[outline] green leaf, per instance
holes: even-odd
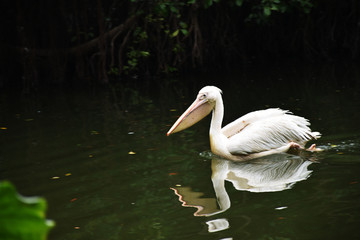
[[[272,11],[278,11],[279,9],[277,5],[272,5],[271,8]]]
[[[166,10],[166,4],[163,3],[159,5],[162,10]]]
[[[36,197],[25,197],[18,195],[13,185],[10,182],[4,181],[0,183],[0,240],[45,240],[49,231],[54,225],[53,221],[45,219],[45,211],[47,207],[46,201],[44,198]]]
[[[186,29],[181,29],[181,33],[182,31],[183,35],[187,36],[185,35],[188,35],[188,30]]]
[[[175,30],[171,35],[171,37],[176,37],[178,35],[179,31],[179,29]]]
[[[270,16],[271,14],[271,9],[268,7],[264,7],[264,15],[266,16]]]
[[[182,28],[187,28],[188,26],[186,22],[180,21],[179,24]]]
[[[150,53],[147,51],[140,51],[141,56],[146,57],[150,56]]]
[[[236,5],[240,7],[241,5],[242,7],[243,1],[244,0],[236,0],[235,3]]]
[[[204,6],[205,8],[209,8],[213,3],[213,1],[211,0],[205,0],[204,2]]]
[[[170,11],[174,13],[178,13],[180,11],[174,6],[170,6]]]

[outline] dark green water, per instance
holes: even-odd
[[[332,72],[325,68],[303,69],[281,71],[261,70],[251,71],[235,76],[210,77],[201,75],[189,88],[180,83],[170,86],[152,86],[148,91],[146,86],[137,91],[127,89],[122,91],[101,90],[85,91],[48,91],[29,96],[11,93],[2,93],[0,100],[0,180],[9,179],[23,196],[44,196],[48,202],[47,217],[56,221],[56,227],[50,232],[49,240],[92,239],[295,239],[360,239],[360,98],[358,72],[339,70]],[[186,131],[166,137],[166,132],[176,119],[194,99],[199,89],[206,84],[215,84],[224,90],[225,124],[250,111],[272,107],[287,109],[310,120],[313,130],[320,131],[324,136],[316,142],[324,151],[320,153],[311,153],[300,156],[278,155],[247,163],[235,163],[211,158],[208,139],[209,117]],[[255,84],[257,79],[262,79],[262,84]],[[347,84],[340,83],[346,78]]]

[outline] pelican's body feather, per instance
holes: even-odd
[[[222,128],[222,132],[228,137],[229,141],[227,147],[231,154],[242,155],[253,153],[258,153],[267,150],[276,149],[285,145],[291,142],[295,142],[303,147],[307,141],[318,138],[321,135],[317,132],[311,132],[309,121],[305,118],[293,115],[288,111],[277,109],[268,109],[249,113]]]

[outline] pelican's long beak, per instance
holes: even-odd
[[[167,137],[168,136],[173,133],[175,133],[181,131],[190,127],[202,119],[206,116],[212,111],[213,107],[214,106],[210,103],[209,103],[207,99],[201,99],[197,98],[185,112],[178,119],[167,133]]]

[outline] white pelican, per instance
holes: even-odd
[[[212,116],[209,134],[210,138],[211,151],[215,154],[221,157],[233,160],[241,161],[281,152],[287,152],[290,148],[299,149],[303,149],[306,142],[312,139],[317,139],[322,135],[318,132],[312,132],[308,126],[310,125],[309,121],[305,118],[293,115],[290,111],[273,108],[251,112],[241,117],[222,128],[222,124],[224,112],[223,102],[220,89],[214,86],[206,86],[200,90],[195,101],[191,105],[178,119],[167,133],[168,136],[173,133],[181,131],[193,125],[209,114],[212,110]],[[317,150],[314,143],[308,150]]]

